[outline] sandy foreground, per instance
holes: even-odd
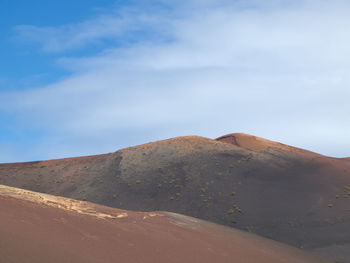
[[[70,262],[74,263],[105,262],[202,262],[246,262],[277,263],[329,262],[301,250],[252,234],[189,217],[167,212],[134,212],[97,205],[87,202],[79,201],[0,185],[0,263],[13,263]]]

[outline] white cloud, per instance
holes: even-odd
[[[52,28],[20,28],[21,37],[28,35],[42,44],[45,51],[60,51],[85,45],[108,37],[127,38],[129,32],[137,28],[145,28],[144,20],[156,38],[141,38],[127,46],[117,46],[90,57],[62,57],[58,62],[63,66],[72,70],[73,75],[65,80],[41,88],[13,93],[2,93],[0,97],[0,109],[10,111],[20,124],[48,131],[53,136],[40,145],[44,157],[59,157],[46,149],[50,145],[59,145],[58,141],[63,138],[67,143],[60,147],[63,155],[101,152],[161,138],[190,134],[214,137],[231,132],[242,131],[328,154],[337,156],[350,155],[350,141],[346,139],[350,129],[349,113],[350,55],[347,51],[350,44],[348,30],[350,26],[349,5],[346,1],[302,1],[292,2],[286,7],[281,5],[281,1],[274,1],[267,5],[257,0],[247,7],[246,1],[236,2],[193,1],[191,6],[184,4],[171,13],[170,20],[160,12],[154,17],[149,13],[126,12],[115,17],[108,15],[79,24]],[[160,37],[171,41],[158,41]],[[333,138],[331,142],[324,138]]]
[[[145,34],[151,34],[153,30],[161,30],[167,21],[166,17],[156,16],[151,16],[135,8],[122,8],[114,10],[108,14],[103,14],[89,20],[84,21],[80,23],[64,25],[57,27],[41,27],[30,25],[19,25],[14,28],[17,40],[35,43],[40,45],[45,52],[62,52],[82,48],[92,44],[103,44],[104,40],[110,39],[116,42],[126,43],[130,40],[134,40],[137,36],[133,36],[141,31]]]

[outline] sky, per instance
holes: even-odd
[[[229,133],[242,132],[291,145],[335,157],[350,157],[350,102],[350,2],[346,0],[269,0],[172,0],[130,0],[126,1],[100,0],[51,1],[37,0],[1,0],[0,16],[0,162],[30,161],[114,152],[119,149],[148,142],[180,136],[193,135],[215,138]]]

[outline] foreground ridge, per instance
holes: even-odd
[[[87,202],[68,199],[4,186],[0,186],[0,244],[1,262],[23,263],[66,262],[85,263],[100,262],[104,263],[121,262],[168,262],[172,263],[189,262],[211,262],[226,263],[230,262],[263,263],[325,263],[330,262],[298,249],[248,233],[179,214],[166,212],[138,212],[128,211],[101,206]]]

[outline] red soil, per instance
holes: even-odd
[[[48,160],[29,162],[25,162],[5,163],[1,164],[1,167],[6,168],[39,168],[45,166],[52,166],[63,163],[74,163],[76,164],[87,163],[94,160],[107,155],[108,154],[103,154],[99,155],[95,155],[78,157],[65,158],[59,159]]]
[[[277,148],[285,150],[292,152],[307,153],[315,154],[315,153],[302,149],[294,147],[277,142],[272,141],[258,137],[243,133],[233,133],[231,134],[225,135],[220,137],[216,139],[218,141],[232,144],[243,148],[249,150],[255,151],[259,151],[264,150],[270,147],[275,148]]]
[[[0,263],[41,263],[72,262],[76,263],[105,262],[171,262],[212,262],[279,263],[328,262],[300,250],[260,237],[192,218],[170,213],[143,213],[124,211],[72,200],[52,197],[31,192],[1,187],[0,192]],[[90,214],[83,214],[71,208],[72,203],[88,209]],[[99,213],[115,215],[127,213],[127,216],[119,218],[99,218]],[[66,207],[57,207],[65,203]]]

